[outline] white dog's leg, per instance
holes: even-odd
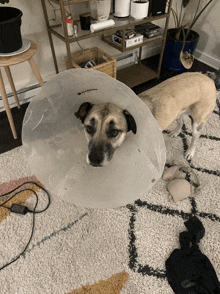
[[[172,131],[171,130],[169,134],[170,136],[171,137],[177,137],[181,130],[183,123],[183,115],[185,114],[189,114],[187,113],[189,112],[185,111],[183,112],[178,116],[176,120],[177,124],[176,128]]]
[[[192,156],[193,158],[195,152],[196,144],[200,136],[204,126],[204,123],[202,122],[198,125],[197,123],[193,122],[192,129],[193,127],[192,134],[192,139],[191,144],[185,155],[185,158],[188,160],[192,159]]]

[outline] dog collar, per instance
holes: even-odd
[[[146,105],[132,90],[122,83],[97,70],[71,69],[58,74],[44,85],[40,92],[31,102],[28,107],[24,118],[22,134],[22,140],[29,164],[33,172],[41,183],[50,191],[52,195],[60,197],[65,201],[81,206],[95,208],[109,208],[124,206],[145,195],[153,186],[162,175],[166,158],[165,144],[161,130],[157,122]],[[135,119],[137,126],[137,134],[129,132],[124,142],[115,152],[113,158],[107,166],[101,167],[92,167],[86,161],[88,146],[82,122],[78,120],[74,114],[82,103],[87,101],[93,103],[101,103],[110,102],[120,106],[129,111]]]

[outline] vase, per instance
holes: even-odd
[[[109,0],[91,0],[90,3],[91,15],[94,20],[103,21],[104,21],[108,20],[110,13],[111,5],[111,1]]]
[[[147,17],[148,13],[149,3],[149,1],[142,1],[144,2],[137,0],[131,0],[131,3],[130,14],[133,18],[138,19],[142,19],[146,17]]]

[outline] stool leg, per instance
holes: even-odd
[[[4,106],[6,110],[6,112],[9,122],[13,135],[14,139],[17,139],[17,135],[13,119],[10,108],[7,97],[4,84],[3,79],[1,72],[1,69],[0,71],[0,91],[2,98]]]
[[[14,97],[17,104],[17,106],[20,110],[20,105],[17,95],[13,80],[9,66],[6,66],[4,67],[9,81]]]
[[[44,84],[44,83],[41,76],[39,71],[38,70],[35,62],[33,58],[33,57],[28,60],[31,67],[36,77],[39,82],[39,83],[41,86],[42,88]]]

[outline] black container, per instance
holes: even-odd
[[[165,14],[167,0],[150,0],[149,4],[150,2],[149,8],[150,16],[156,16],[160,15]]]
[[[84,14],[80,14],[80,19],[81,29],[84,30],[90,30],[90,26],[91,22],[90,17],[91,17],[91,13],[82,13]]]
[[[0,7],[0,53],[10,53],[19,50],[22,46],[22,41],[20,28],[21,26],[21,18],[23,14],[19,9],[11,7]]]

